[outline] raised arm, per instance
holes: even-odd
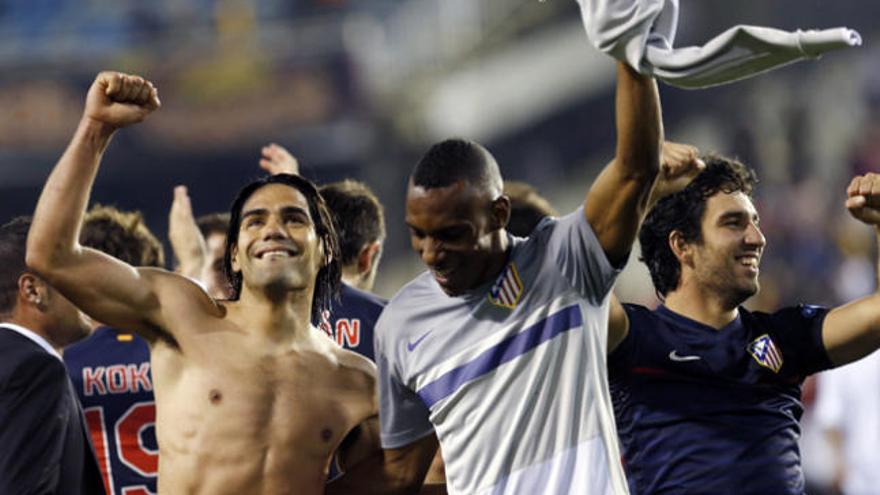
[[[208,260],[208,251],[204,237],[201,232],[194,217],[190,200],[186,186],[181,185],[174,187],[174,197],[169,214],[169,230],[168,235],[171,246],[178,263],[177,272],[192,279],[204,282],[204,274]]]
[[[615,157],[602,171],[587,194],[584,206],[585,215],[610,261],[616,265],[624,262],[630,251],[647,208],[649,195],[660,167],[660,152],[663,135],[659,98],[656,85],[653,79],[638,74],[626,65],[619,62],[617,68],[616,118],[617,140]]]
[[[134,331],[148,338],[155,338],[161,325],[155,280],[160,271],[152,269],[136,269],[107,255],[80,245],[78,239],[83,217],[102,155],[116,130],[140,122],[160,106],[156,88],[143,78],[111,72],[103,72],[98,75],[88,92],[84,113],[70,143],[47,180],[37,205],[28,239],[27,264],[75,304],[101,322]]]
[[[260,167],[267,172],[273,175],[284,173],[291,174],[299,174],[299,164],[297,159],[285,148],[275,143],[270,143],[261,149],[261,158],[259,162]]]
[[[649,211],[661,198],[680,191],[685,188],[690,181],[705,169],[705,164],[699,157],[699,151],[695,146],[666,141],[662,144],[661,163],[661,169],[650,195],[647,208]],[[609,315],[607,351],[610,355],[628,334],[629,324],[628,317],[621,303],[613,292],[610,296],[610,311]]]
[[[829,312],[823,324],[822,337],[825,348],[833,364],[840,366],[862,358],[880,348],[880,288],[871,295],[836,308]],[[856,176],[851,182],[847,190],[846,206],[853,217],[873,227],[880,244],[880,174],[869,173],[863,176]],[[878,281],[880,281],[880,259],[877,263]]]

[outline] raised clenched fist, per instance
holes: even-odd
[[[662,198],[680,191],[685,188],[690,181],[706,168],[705,163],[699,157],[699,151],[696,147],[687,144],[665,141],[662,146],[660,171],[649,201],[649,205],[653,205]]]
[[[845,205],[853,217],[869,225],[880,226],[880,174],[872,173],[867,174],[854,177],[851,181],[847,189],[847,199]]]
[[[140,122],[149,114],[159,108],[161,104],[156,89],[152,83],[139,76],[125,74],[117,72],[100,72],[90,88],[87,96],[84,117],[116,129]]]

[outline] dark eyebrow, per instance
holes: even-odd
[[[724,221],[729,219],[733,219],[750,218],[755,220],[756,222],[760,220],[759,216],[756,211],[753,215],[746,211],[729,211],[724,213],[719,217],[719,221]]]
[[[264,215],[268,213],[268,210],[264,208],[258,208],[256,209],[249,210],[242,213],[241,218],[242,221],[249,217],[253,216]]]
[[[309,211],[304,208],[297,206],[286,206],[281,209],[281,213],[284,215],[296,213],[300,213],[310,218]]]
[[[305,209],[301,207],[297,206],[286,206],[281,208],[281,215],[302,214],[309,218],[310,218],[309,212]],[[254,216],[268,215],[269,210],[265,208],[255,208],[257,209],[248,210],[242,214],[241,219],[244,220],[249,217]]]

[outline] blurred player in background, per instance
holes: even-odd
[[[843,495],[873,495],[880,491],[880,391],[880,352],[875,351],[871,355],[851,364],[818,375],[817,400],[814,411],[814,425],[822,430],[828,440],[832,470],[832,490]]]
[[[156,493],[156,477],[158,469],[158,449],[155,432],[155,409],[148,343],[131,332],[117,329],[94,322],[92,336],[65,349],[64,360],[84,411],[108,494],[149,495]],[[95,206],[86,213],[80,236],[80,244],[103,252],[133,266],[164,268],[164,255],[161,244],[146,226],[140,213],[121,211],[113,207]]]

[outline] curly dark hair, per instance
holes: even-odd
[[[145,224],[142,214],[137,211],[122,211],[112,206],[104,206],[96,203],[85,215],[80,235],[80,243],[85,246],[99,250],[133,266],[140,266],[164,268],[165,262],[163,246]]]
[[[231,289],[231,300],[239,300],[242,284],[242,273],[232,270],[232,251],[238,240],[242,209],[246,201],[259,189],[271,184],[282,184],[300,191],[308,202],[309,212],[315,227],[316,234],[323,244],[325,255],[331,256],[331,261],[321,268],[317,274],[313,297],[311,321],[319,321],[323,310],[330,310],[331,300],[338,297],[341,280],[341,265],[339,248],[331,214],[314,183],[298,175],[284,174],[277,174],[260,178],[248,184],[241,189],[233,202],[230,212],[230,220],[226,240],[226,249],[224,259],[224,270]]]
[[[707,167],[683,189],[660,200],[649,212],[639,232],[642,256],[640,260],[647,265],[656,293],[661,300],[679,285],[681,273],[680,263],[669,246],[669,236],[674,231],[679,231],[686,242],[702,242],[701,222],[706,208],[707,200],[719,192],[730,194],[739,191],[751,197],[753,187],[758,181],[755,172],[737,160],[717,155],[709,155],[702,158]]]

